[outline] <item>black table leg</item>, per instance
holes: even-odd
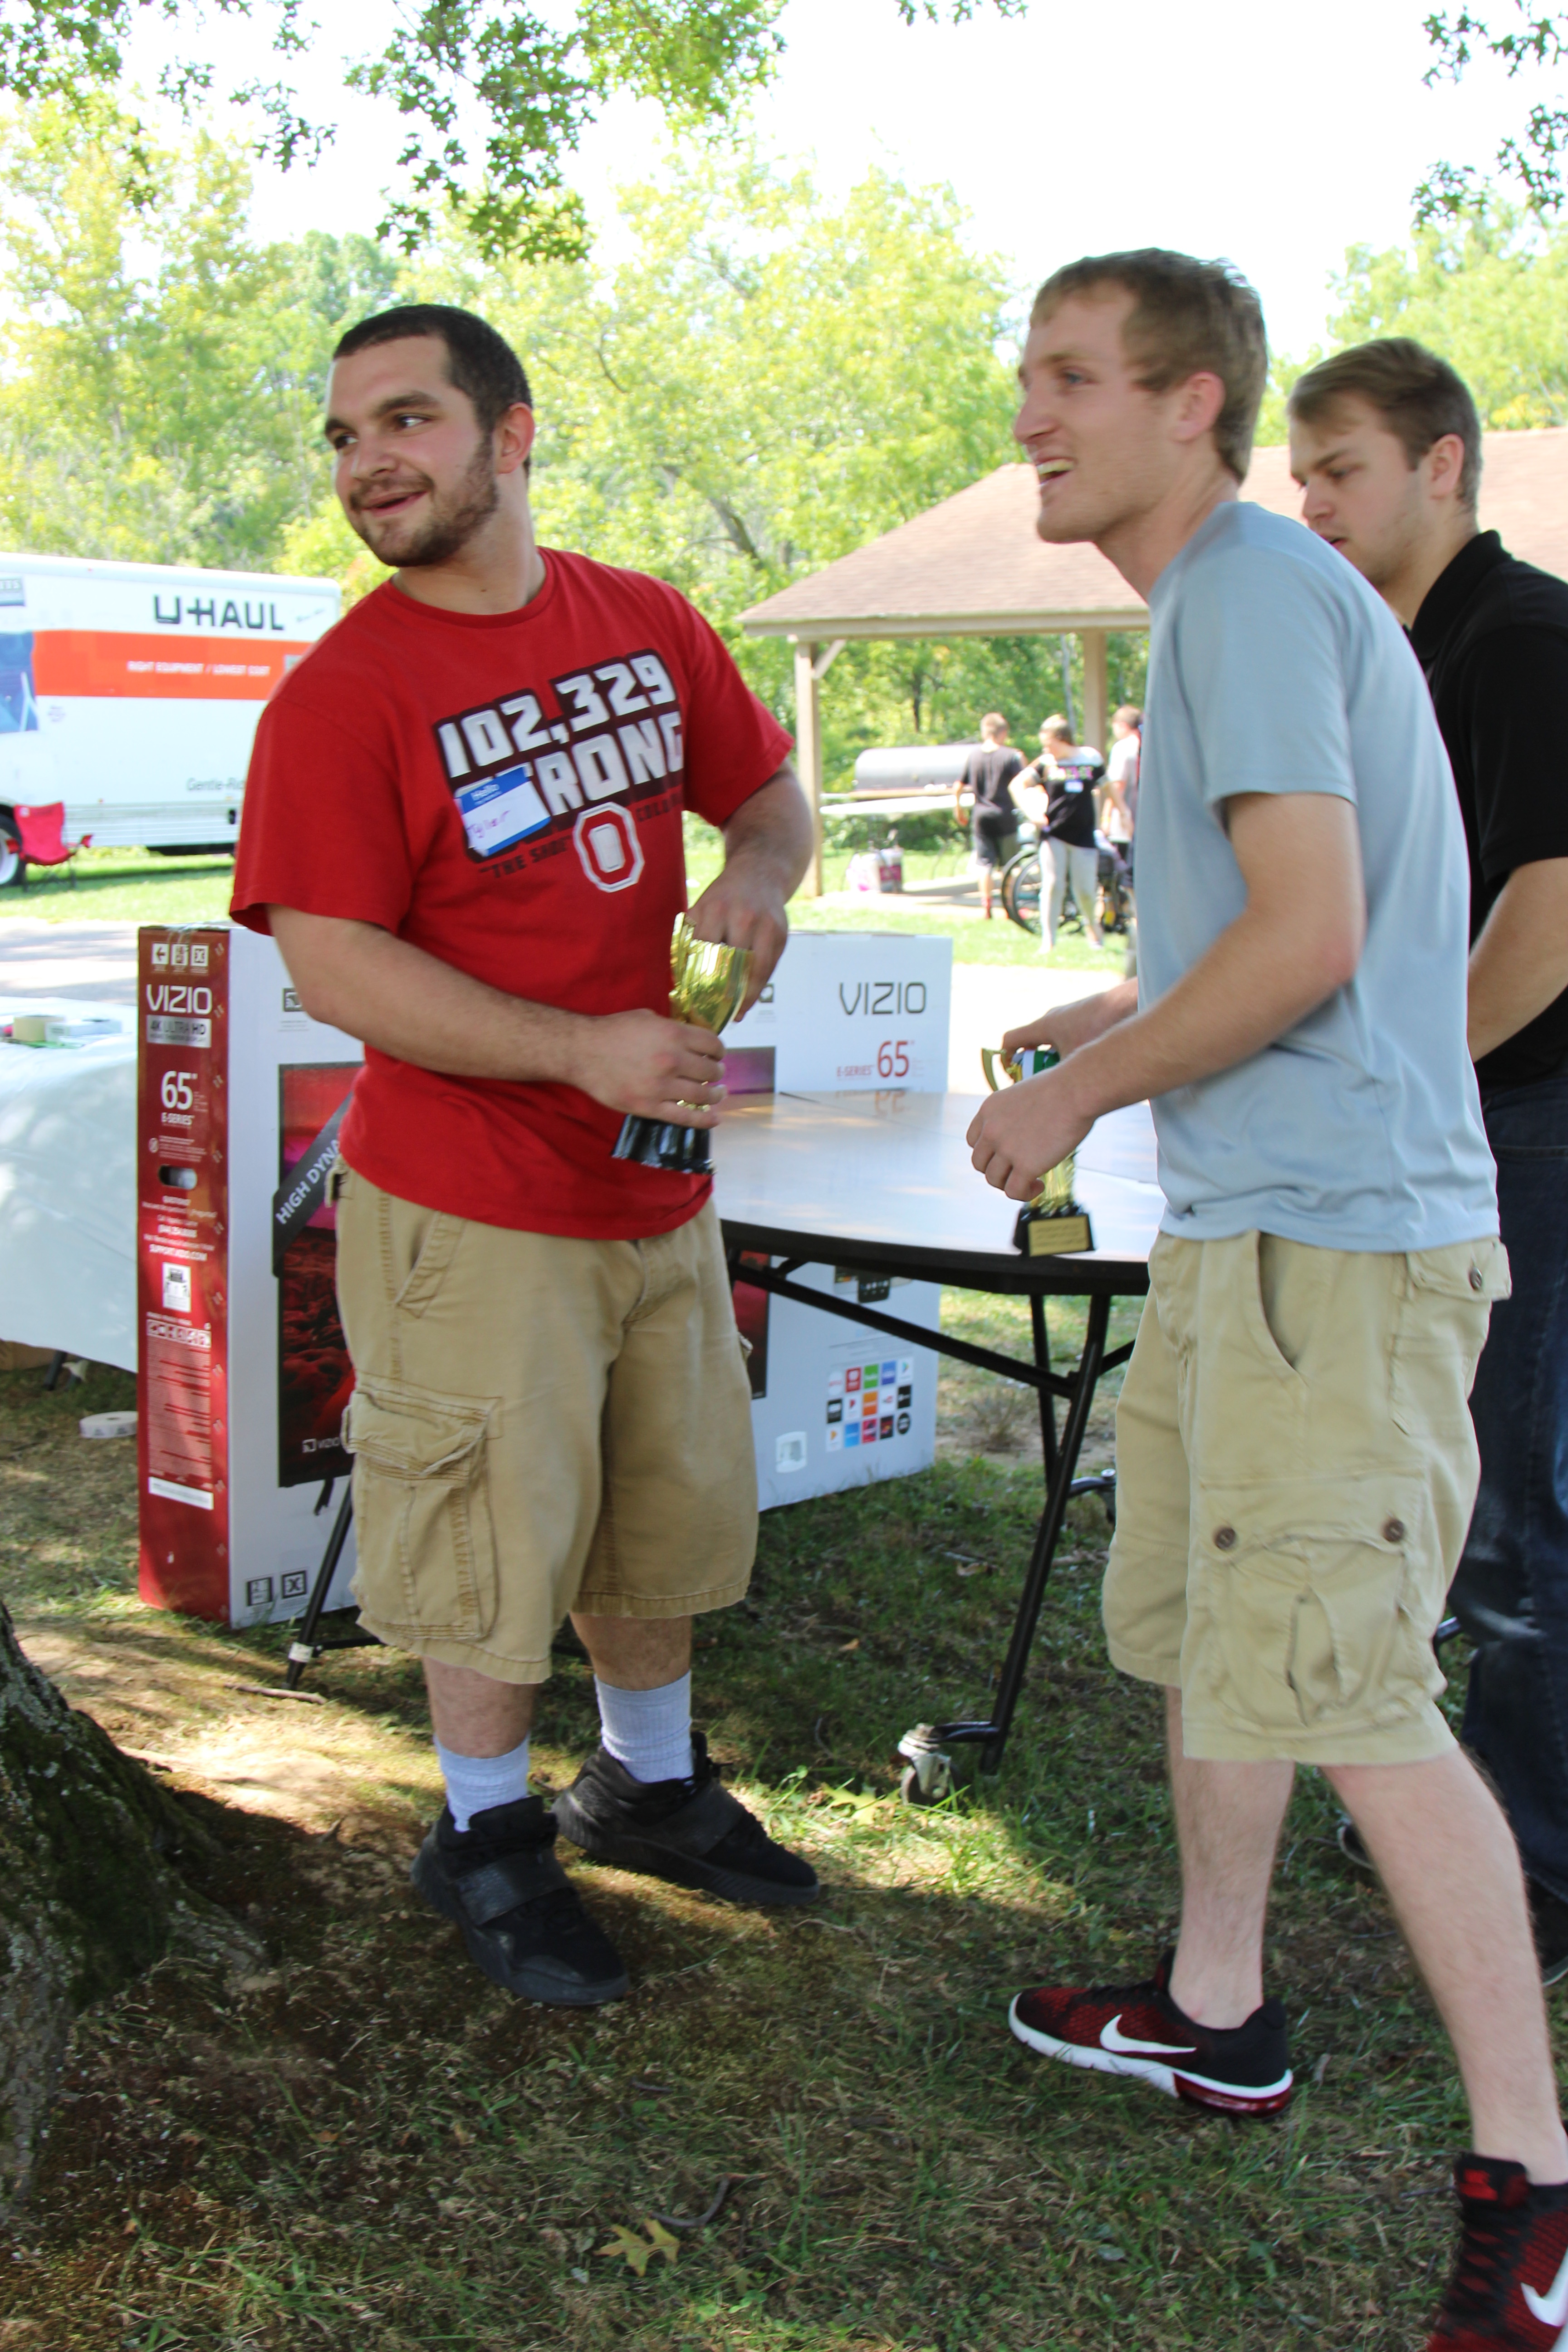
[[[298,1688],[305,1666],[313,1662],[324,1647],[373,1646],[376,1638],[356,1628],[353,1635],[326,1643],[318,1642],[317,1634],[331,1587],[348,1536],[353,1516],[353,1483],[346,1479],[343,1493],[301,1622],[298,1637],[290,1643],[285,1685],[290,1690]]]
[[[1078,1370],[1075,1392],[1068,1408],[1056,1472],[1051,1479],[999,1682],[992,1719],[992,1737],[983,1747],[982,1769],[990,1774],[998,1770],[1026,1673],[1046,1588],[1073,1485],[1075,1472],[1100,1373],[1111,1301],[1103,1294],[1089,1299],[1085,1344]]]
[[[899,1744],[910,1769],[904,1779],[904,1793],[914,1801],[931,1801],[952,1784],[946,1748],[959,1745],[981,1746],[981,1769],[988,1774],[998,1771],[1026,1674],[1046,1589],[1068,1502],[1077,1486],[1100,1488],[1103,1480],[1075,1482],[1074,1475],[1105,1360],[1110,1298],[1101,1295],[1089,1297],[1084,1348],[1073,1380],[1065,1426],[1019,1601],[992,1713],[987,1719],[918,1725]]]
[[[1047,1492],[1058,1470],[1058,1450],[1054,1399],[1045,1386],[1037,1390],[1043,1451],[1044,1473]],[[1044,1297],[1037,1292],[1029,1295],[1036,1364],[1039,1370],[1048,1372],[1050,1369],[1049,1341]]]

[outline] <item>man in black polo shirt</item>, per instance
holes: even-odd
[[[1460,798],[1471,866],[1468,1035],[1498,1173],[1501,1234],[1511,1264],[1512,1299],[1497,1305],[1470,1402],[1482,1458],[1481,1487],[1450,1601],[1474,1644],[1463,1738],[1492,1773],[1521,1847],[1546,1981],[1568,1976],[1568,583],[1511,557],[1476,518],[1482,443],[1474,401],[1454,369],[1411,340],[1384,338],[1335,355],[1299,379],[1289,399],[1291,468],[1305,492],[1303,520],[1350,559],[1405,623],[1426,675]],[[1353,1832],[1341,1835],[1355,1860]]]

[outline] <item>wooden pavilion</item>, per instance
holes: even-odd
[[[1077,633],[1083,640],[1085,740],[1103,744],[1106,730],[1107,634],[1148,626],[1148,608],[1092,545],[1047,546],[1035,536],[1036,485],[1032,467],[1007,464],[929,510],[748,610],[741,618],[748,634],[786,637],[795,646],[797,765],[819,816],[816,887],[820,888],[820,682],[838,652],[851,639]],[[1497,528],[1512,553],[1568,578],[1568,428],[1486,435],[1480,510],[1482,528]],[[1282,446],[1256,450],[1242,495],[1278,513],[1299,517],[1300,499]]]

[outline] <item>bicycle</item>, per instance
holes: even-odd
[[[1005,912],[1017,926],[1037,938],[1043,935],[1041,861],[1037,844],[1024,846],[1003,866],[997,885]],[[1130,922],[1131,902],[1125,865],[1114,852],[1101,846],[1099,859],[1098,911],[1102,938],[1128,931]],[[1085,925],[1069,881],[1058,929],[1084,930]]]

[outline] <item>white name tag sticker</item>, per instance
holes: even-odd
[[[550,824],[550,814],[533,782],[531,766],[525,763],[458,791],[455,796],[470,848],[480,857],[489,857]]]

